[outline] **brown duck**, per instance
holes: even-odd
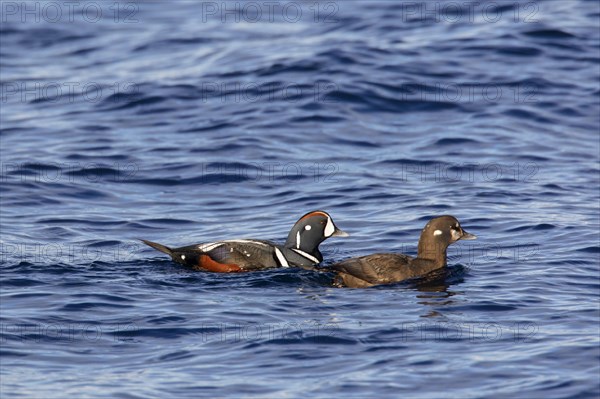
[[[401,254],[386,253],[376,254],[353,258],[334,264],[330,267],[338,274],[334,279],[334,285],[340,287],[363,288],[377,285],[395,283],[417,277],[423,276],[434,270],[442,268],[446,265],[448,246],[460,240],[471,240],[477,237],[463,230],[458,220],[452,216],[446,215],[432,219],[422,230],[418,245],[418,254],[416,258]]]

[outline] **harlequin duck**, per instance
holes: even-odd
[[[308,213],[301,217],[292,228],[284,245],[278,245],[270,241],[249,239],[228,240],[194,245],[177,248],[170,248],[160,244],[145,240],[140,240],[148,245],[171,256],[175,262],[200,270],[225,273],[232,272],[242,272],[263,269],[282,267],[309,266],[322,262],[323,258],[318,247],[325,239],[334,236],[345,237],[349,235],[337,228],[329,214],[323,211],[317,210]]]
[[[369,255],[350,259],[332,265],[331,267],[337,274],[334,279],[334,285],[340,287],[362,288],[377,285],[394,283],[421,276],[446,265],[448,246],[460,240],[471,240],[477,237],[463,230],[456,218],[452,216],[442,216],[432,219],[422,230],[418,245],[418,254],[416,258],[401,254],[386,253]]]

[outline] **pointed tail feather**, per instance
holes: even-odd
[[[139,239],[147,245],[159,251],[169,255],[173,255],[173,250],[166,246],[153,242],[142,239]]]

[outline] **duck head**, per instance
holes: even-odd
[[[448,246],[460,240],[472,240],[478,237],[465,231],[455,217],[449,215],[445,215],[433,219],[425,226],[421,233],[418,246],[418,258],[434,260],[437,263],[446,263],[446,254]]]
[[[339,229],[334,223],[330,215],[324,211],[316,210],[303,215],[293,226],[289,234],[284,247],[290,249],[304,252],[311,255],[317,255],[318,260],[322,260],[318,247],[323,241],[330,237],[347,237],[349,234]]]

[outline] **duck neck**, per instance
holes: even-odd
[[[287,239],[284,245],[285,248],[299,250],[306,253],[311,254],[320,254],[318,249],[320,242],[316,242],[308,238],[302,239],[298,239],[299,229],[292,229],[289,234]]]
[[[446,265],[447,259],[447,246],[440,243],[432,242],[424,242],[424,240],[420,240],[418,247],[418,254],[417,259],[426,260],[432,264],[432,268],[435,269],[440,268]]]

